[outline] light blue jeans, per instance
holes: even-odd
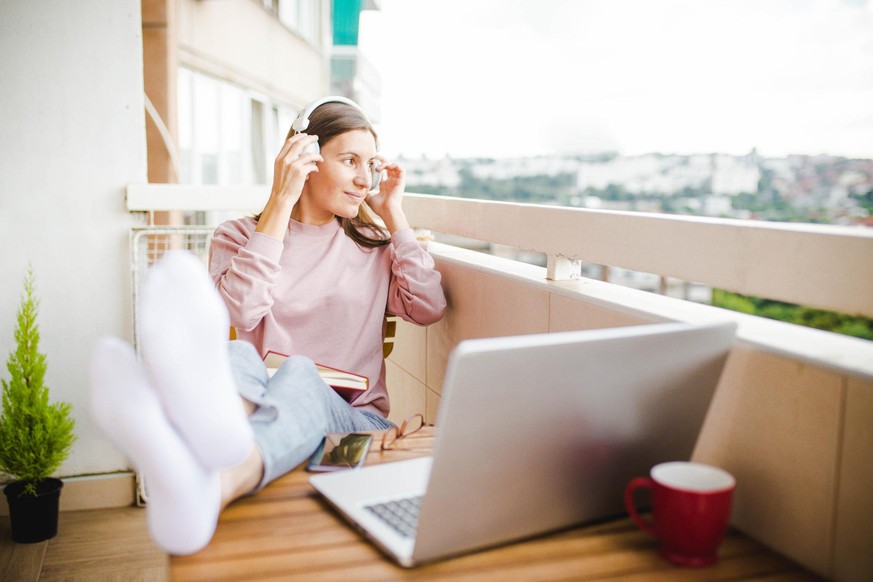
[[[271,379],[257,350],[248,342],[236,340],[229,342],[230,363],[239,395],[257,405],[257,409],[249,418],[264,464],[264,476],[256,491],[288,472],[306,460],[315,450],[327,433],[384,430],[392,426],[391,422],[376,413],[356,409],[343,399],[320,378],[312,361],[302,356],[293,356],[284,361]]]

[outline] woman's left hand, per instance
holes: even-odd
[[[379,161],[383,164],[381,168],[384,173],[384,179],[380,182],[378,193],[368,196],[367,201],[368,206],[381,218],[392,233],[401,228],[409,227],[401,206],[405,185],[405,170],[398,163],[386,163],[380,156]]]

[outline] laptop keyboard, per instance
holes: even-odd
[[[414,537],[418,523],[419,508],[422,496],[405,498],[367,506],[364,508],[377,516],[404,537]]]

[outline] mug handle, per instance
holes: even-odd
[[[640,529],[653,536],[657,536],[654,523],[644,519],[638,513],[634,500],[634,492],[640,488],[647,488],[651,490],[654,486],[654,480],[644,477],[635,477],[628,484],[625,491],[625,502],[626,508],[631,518]]]

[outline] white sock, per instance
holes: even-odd
[[[190,554],[202,549],[212,539],[221,505],[221,486],[218,472],[206,469],[199,463],[166,418],[161,404],[151,388],[131,346],[119,339],[107,337],[100,340],[94,350],[91,361],[91,384],[90,405],[93,416],[101,427],[144,475],[148,494],[147,519],[150,532],[156,543],[165,551],[175,554]]]
[[[146,370],[170,420],[204,466],[215,469],[237,465],[245,459],[254,445],[254,437],[232,376],[227,346],[229,330],[229,319],[226,308],[201,262],[193,254],[183,251],[170,251],[147,274],[140,295],[139,311],[141,350]]]

